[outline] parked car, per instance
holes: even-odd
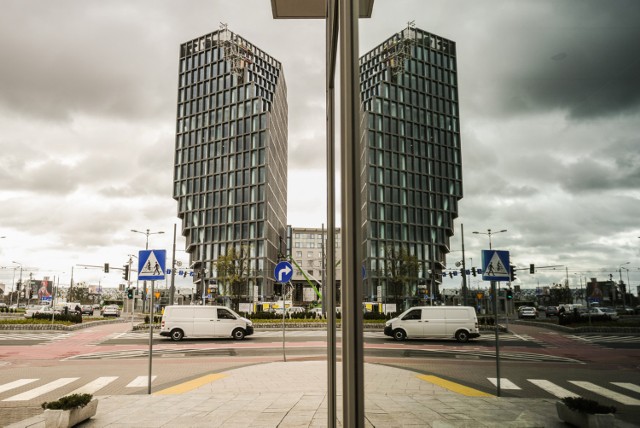
[[[611,315],[604,310],[605,308],[596,307],[592,307],[588,310],[583,308],[579,309],[579,314],[580,318],[584,321],[586,319],[590,317],[591,320],[602,321],[609,320],[613,319]],[[616,315],[615,315],[617,320],[617,313]]]
[[[46,314],[50,315],[54,314],[58,314],[61,312],[53,309],[50,305],[37,305],[39,306],[30,305],[26,310],[24,314],[24,318],[32,318],[36,314]]]
[[[0,308],[7,308],[8,306],[6,303],[2,302],[0,302]]]
[[[557,306],[548,306],[545,312],[547,317],[556,316],[558,316],[559,310]]]
[[[94,311],[94,309],[92,305],[82,305],[81,308],[81,312],[82,314],[93,315]]]
[[[600,310],[608,315],[611,320],[618,320],[619,318],[618,312],[614,309],[610,307],[601,307]]]
[[[111,316],[115,317],[119,317],[120,315],[120,310],[118,306],[116,305],[106,305],[102,310],[102,316],[105,317]]]
[[[531,307],[524,306],[519,308],[518,313],[518,318],[522,319],[525,318],[537,318],[537,312],[535,308]]]
[[[615,309],[616,312],[621,315],[632,315],[634,314],[634,310],[633,307],[627,306],[617,306]]]

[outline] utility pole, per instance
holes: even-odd
[[[464,227],[461,223],[461,234],[462,256],[462,284],[463,302],[463,306],[467,306],[467,274],[465,260],[464,234]]]

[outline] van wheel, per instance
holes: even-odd
[[[173,341],[181,341],[184,336],[184,334],[182,330],[178,329],[174,329],[173,331],[172,329],[170,336]]]
[[[397,329],[393,331],[393,336],[396,341],[402,341],[406,339],[406,333],[403,331],[405,330]]]
[[[470,341],[469,340],[469,335],[467,331],[463,330],[460,330],[456,332],[455,337],[457,341],[462,343]]]
[[[239,328],[238,328],[234,330],[232,334],[233,339],[238,340],[243,340],[245,337],[245,332],[243,329]]]

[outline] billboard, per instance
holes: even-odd
[[[610,302],[614,301],[616,288],[615,283],[611,281],[604,281],[598,282],[595,278],[591,278],[591,282],[587,283],[586,289],[587,297],[590,302]]]
[[[53,294],[53,283],[47,279],[40,280],[32,281],[35,285],[37,289],[37,295],[39,300],[50,300]]]

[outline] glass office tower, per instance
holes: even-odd
[[[229,295],[224,284],[216,278],[215,261],[232,247],[244,255],[248,251],[250,261],[249,276],[241,301],[252,302],[270,298],[274,295],[273,270],[286,233],[287,191],[287,116],[286,86],[281,63],[222,25],[219,30],[184,43],[180,47],[178,96],[173,197],[177,202],[191,267],[196,271],[197,295]]]
[[[417,258],[419,267],[416,277],[408,281],[401,293],[403,307],[427,303],[430,289],[437,296],[450,238],[453,234],[453,220],[457,217],[459,200],[462,195],[461,155],[459,126],[456,47],[454,42],[416,28],[411,23],[407,28],[393,36],[360,58],[361,90],[364,113],[365,140],[363,157],[365,165],[363,172],[363,199],[366,203],[363,213],[363,222],[365,234],[365,301],[389,302],[391,294],[385,270],[385,261],[393,250],[399,255],[400,249]]]

